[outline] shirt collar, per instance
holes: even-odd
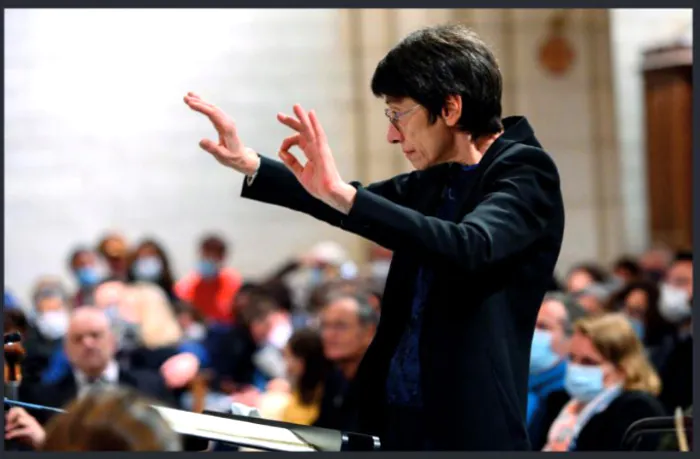
[[[118,384],[119,374],[119,366],[115,360],[110,361],[100,377],[103,381],[112,384]],[[81,371],[77,369],[74,369],[74,374],[79,386],[83,386],[88,384],[89,378]]]

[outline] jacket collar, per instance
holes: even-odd
[[[541,147],[534,135],[534,131],[527,119],[522,116],[513,116],[502,119],[504,131],[491,145],[487,150],[479,163],[477,178],[462,195],[459,206],[461,210],[466,204],[471,191],[474,187],[474,182],[480,180],[484,172],[505,149],[514,143],[524,144],[539,148]],[[419,181],[428,184],[446,184],[451,168],[456,167],[456,163],[442,163],[419,172]],[[420,190],[417,209],[426,212],[434,210],[443,190],[441,186],[429,186],[425,187],[419,186]]]

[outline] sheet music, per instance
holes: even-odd
[[[290,430],[280,427],[268,426],[231,419],[158,406],[154,406],[175,431],[184,435],[192,435],[254,448],[272,449],[278,451],[301,452],[316,452],[315,448],[303,441]]]

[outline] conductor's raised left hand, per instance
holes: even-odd
[[[354,187],[342,180],[336,165],[324,130],[314,111],[306,112],[298,103],[293,109],[296,116],[292,117],[281,113],[277,115],[278,121],[297,132],[285,139],[280,146],[279,157],[293,173],[308,193],[339,211],[346,214],[350,211],[356,192]],[[294,146],[298,147],[304,154],[307,161],[303,165],[289,150]]]

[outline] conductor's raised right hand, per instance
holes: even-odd
[[[256,152],[244,145],[237,133],[234,121],[219,108],[203,100],[197,95],[191,92],[184,97],[185,103],[193,110],[203,114],[209,118],[218,133],[218,143],[209,139],[204,139],[199,142],[200,147],[214,156],[217,161],[225,166],[230,167],[246,175],[252,175],[259,167],[260,159]]]

